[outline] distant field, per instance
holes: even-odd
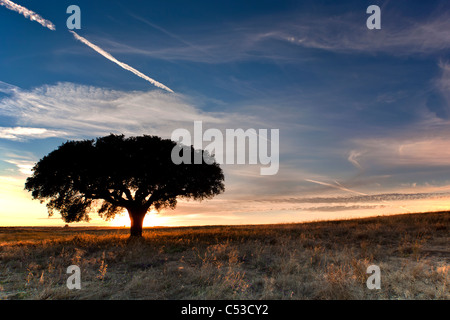
[[[450,212],[402,215],[352,220],[295,224],[166,228],[146,228],[142,241],[128,241],[128,228],[0,228],[0,299],[450,299]],[[381,268],[381,290],[369,290],[366,285],[367,277],[366,268],[374,264]],[[69,290],[66,286],[68,275],[66,270],[72,264],[81,268],[81,290]]]

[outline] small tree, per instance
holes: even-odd
[[[26,180],[25,189],[32,192],[32,197],[46,203],[50,217],[58,210],[65,222],[90,221],[89,213],[96,210],[101,217],[108,220],[125,209],[127,210],[131,221],[130,236],[142,237],[142,226],[145,215],[152,207],[158,211],[164,208],[176,208],[177,198],[190,198],[196,200],[211,198],[224,191],[224,176],[221,168],[207,151],[194,150],[192,146],[181,146],[171,140],[153,136],[126,137],[112,134],[95,140],[68,141],[40,160],[33,168],[33,175]],[[203,160],[201,164],[174,164],[171,158],[172,150],[177,146],[181,152],[188,152],[194,160],[195,154],[201,153]]]

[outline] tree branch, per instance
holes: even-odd
[[[115,206],[126,207],[127,205],[127,200],[126,200],[119,196],[119,198],[115,197],[115,195],[110,192],[106,190],[98,190],[94,191],[89,191],[83,192],[85,196],[90,198],[93,199],[101,199],[106,201],[114,205]]]
[[[141,188],[137,190],[135,194],[135,198],[136,202],[146,205],[146,200],[145,202],[146,197],[152,193],[147,189],[145,189]]]
[[[134,200],[131,193],[129,189],[128,189],[123,186],[120,189],[125,195],[127,199],[126,200],[130,201],[134,201]]]
[[[158,197],[158,190],[155,190],[151,195],[149,199],[146,201],[145,202],[144,207],[148,210],[153,203],[158,200],[159,200]],[[145,200],[145,197],[144,198]]]

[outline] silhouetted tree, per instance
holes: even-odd
[[[125,208],[128,212],[131,222],[130,236],[142,236],[142,226],[145,215],[152,207],[158,211],[163,208],[176,208],[177,198],[191,198],[197,200],[214,197],[224,191],[224,176],[221,168],[207,151],[194,150],[192,146],[178,145],[181,155],[189,151],[192,158],[192,164],[174,164],[171,158],[171,153],[177,143],[171,140],[153,136],[126,137],[112,134],[95,140],[67,141],[39,161],[33,168],[33,175],[26,180],[25,189],[32,192],[32,197],[46,203],[50,217],[58,210],[65,222],[90,221],[89,213],[96,210],[100,216],[108,221]],[[195,154],[202,156],[202,164],[194,164]]]

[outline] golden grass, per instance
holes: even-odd
[[[450,263],[449,230],[450,212],[436,213],[412,214],[364,219],[296,224],[167,228],[149,228],[144,230],[144,239],[129,242],[127,228],[0,228],[0,299],[450,299],[449,280]],[[368,290],[366,269],[371,263],[381,267],[381,290]],[[74,264],[81,268],[81,290],[70,290],[66,287],[67,267]]]

